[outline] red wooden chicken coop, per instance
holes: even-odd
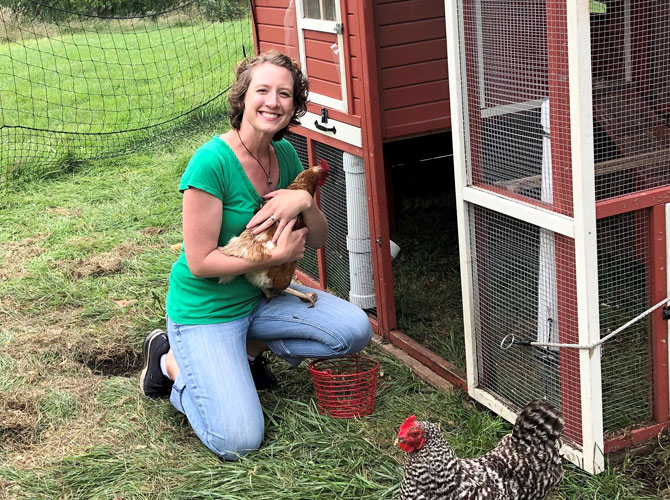
[[[376,331],[510,421],[529,400],[543,397],[562,409],[566,420],[566,456],[589,472],[601,471],[607,453],[647,440],[669,426],[668,324],[663,311],[668,296],[667,249],[670,194],[670,0],[373,0],[253,0],[255,50],[279,49],[300,61],[311,82],[308,113],[289,136],[305,166],[327,159],[332,176],[320,194],[320,202],[329,219],[330,233],[325,249],[307,254],[301,265],[300,279],[343,295],[369,312]],[[416,137],[429,139],[444,131],[453,148],[467,374],[397,330],[390,231],[393,216],[389,166],[396,154],[422,156],[434,145],[429,140],[416,147]]]
[[[370,312],[375,330],[388,338],[397,338],[391,260],[397,249],[389,235],[389,148],[401,149],[407,140],[449,130],[450,124],[444,9],[442,0],[374,0],[252,0],[256,51],[277,49],[300,61],[310,81],[310,100],[307,114],[287,138],[293,143],[304,165],[314,164],[324,158],[329,162],[332,174],[320,194],[320,202],[329,219],[329,238],[324,251],[308,253],[301,263],[301,279],[340,294]],[[421,347],[410,341],[406,349],[423,352]],[[422,148],[413,154],[418,157],[429,148]]]

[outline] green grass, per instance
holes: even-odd
[[[250,18],[221,23],[203,20],[197,16],[186,18],[182,12],[173,19],[111,21],[104,23],[89,21],[75,30],[65,26],[46,26],[38,38],[32,34],[42,26],[27,23],[20,29],[8,17],[0,19],[0,29],[11,41],[0,46],[0,87],[0,189],[17,179],[63,173],[77,168],[82,160],[105,157],[118,152],[136,151],[144,147],[171,140],[184,129],[202,128],[202,123],[225,113],[225,99],[220,96],[231,84],[235,65],[253,46]]]
[[[401,249],[393,265],[393,276],[398,328],[405,333],[459,368],[465,371],[465,351],[462,314],[461,286],[453,180],[443,173],[445,161],[422,163],[423,179],[432,178],[434,185],[415,185],[417,166],[401,167],[395,171],[397,187],[395,194],[396,204],[395,215],[396,227],[391,237]]]
[[[373,345],[366,352],[380,361],[382,369],[374,414],[357,420],[336,420],[318,414],[305,364],[293,369],[274,359],[272,366],[280,381],[279,389],[261,395],[266,417],[266,438],[262,448],[236,463],[221,462],[200,443],[182,416],[166,402],[143,399],[138,389],[142,339],[152,328],[164,326],[164,304],[169,268],[177,256],[169,247],[181,239],[179,177],[191,152],[215,132],[211,131],[150,152],[86,164],[78,170],[47,181],[29,182],[23,190],[4,195],[0,209],[0,464],[0,500],[47,499],[390,499],[396,496],[402,475],[402,453],[392,445],[399,425],[408,414],[440,423],[459,456],[476,456],[492,448],[511,426],[459,393],[444,394],[423,383],[402,365]],[[556,499],[655,499],[667,494],[670,455],[660,447],[653,455],[632,459],[593,478],[569,465]],[[412,335],[411,323],[403,330]]]

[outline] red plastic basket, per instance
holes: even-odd
[[[353,418],[368,415],[374,410],[375,397],[379,365],[375,359],[354,355],[337,358],[314,360],[307,365],[312,377],[318,408],[321,414],[328,415],[335,418]]]

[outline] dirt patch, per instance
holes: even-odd
[[[126,243],[122,243],[113,250],[105,253],[96,254],[88,258],[80,258],[72,260],[62,260],[55,263],[56,267],[63,269],[68,277],[75,280],[93,276],[98,276],[111,275],[121,271],[123,268],[123,260],[138,254],[146,249],[138,245]]]
[[[93,374],[101,376],[130,376],[139,370],[142,366],[142,358],[141,353],[136,350],[131,346],[122,344],[118,344],[114,346],[92,346],[86,342],[81,342],[73,346],[74,360],[81,363],[89,368]]]
[[[49,379],[48,387],[19,395],[18,391],[13,395],[14,401],[10,404],[11,408],[5,409],[0,403],[0,434],[3,450],[7,458],[19,466],[28,467],[46,463],[54,458],[67,456],[77,449],[86,448],[100,439],[100,434],[94,431],[106,417],[105,412],[100,409],[96,401],[96,394],[100,389],[99,379],[55,375]],[[40,412],[40,401],[51,391],[67,392],[76,398],[78,408],[75,414],[66,419],[56,420],[50,419],[49,414]],[[7,432],[3,435],[2,418],[7,421]],[[18,419],[20,426],[15,424]]]
[[[163,227],[159,227],[149,226],[150,227],[143,228],[140,232],[145,235],[153,236],[154,235],[158,235],[166,233],[168,229]]]
[[[58,216],[71,217],[75,218],[81,216],[82,212],[80,208],[73,208],[53,206],[54,207],[47,207],[46,210],[47,213],[58,215]]]
[[[20,278],[29,274],[25,266],[34,258],[42,254],[46,250],[39,244],[49,236],[45,235],[44,236],[27,238],[19,241],[11,241],[0,245],[0,259],[4,263],[0,268],[0,280],[15,278]]]
[[[625,473],[647,486],[646,490],[655,494],[660,494],[665,497],[670,489],[670,456],[667,451],[670,447],[670,435],[664,433],[658,435],[655,441],[648,442],[646,446],[642,446],[639,451],[632,450],[630,456],[638,455],[634,462]]]
[[[122,258],[116,255],[110,254],[100,254],[94,256],[89,259],[77,259],[67,263],[68,274],[71,279],[80,279],[92,276],[97,276],[110,275],[119,272],[123,267]]]
[[[0,342],[0,353],[10,357],[24,367],[20,370],[24,376],[30,376],[35,371],[35,377],[47,376],[47,372],[40,374],[39,370],[23,364],[29,364],[31,359],[39,359],[43,366],[64,371],[77,372],[82,364],[95,375],[112,376],[128,376],[137,372],[142,366],[142,356],[134,341],[133,328],[129,318],[121,317],[114,318],[104,323],[89,323],[81,309],[67,309],[47,312],[40,315],[30,316],[21,313],[8,300],[0,311],[0,330],[4,325],[11,326],[11,335],[4,343]]]
[[[0,440],[3,444],[3,447],[7,445],[23,445],[33,440],[38,433],[38,425],[40,418],[38,403],[41,393],[34,389],[29,391],[22,390],[21,392],[0,391]]]

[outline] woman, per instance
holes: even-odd
[[[372,334],[367,314],[350,303],[321,291],[313,309],[289,294],[262,301],[262,292],[241,276],[249,271],[302,259],[306,245],[319,249],[326,241],[327,221],[311,196],[303,190],[283,190],[303,168],[293,147],[283,137],[290,125],[296,125],[306,109],[307,82],[298,65],[287,56],[274,51],[240,62],[229,96],[231,130],[207,142],[194,153],[178,186],[183,195],[183,251],[171,270],[167,302],[167,334],[156,329],[144,341],[145,364],[140,379],[141,391],[150,398],[168,397],[177,410],[185,414],[197,435],[211,451],[230,461],[259,448],[264,437],[264,419],[256,388],[267,388],[276,381],[266,369],[262,352],[268,349],[294,366],[306,358],[332,357],[357,352],[368,344]],[[249,226],[259,232],[277,223],[276,244],[271,260],[256,264],[223,254],[216,249]],[[293,231],[296,215],[301,213],[306,227]],[[219,276],[236,276],[232,283],[218,284]]]

